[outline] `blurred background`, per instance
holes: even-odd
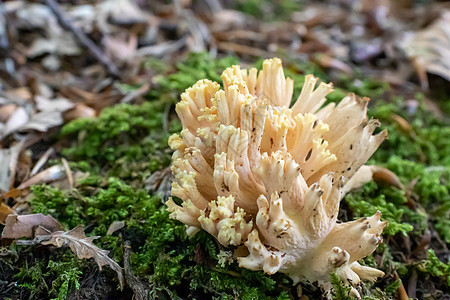
[[[242,64],[252,64],[259,58],[278,56],[290,62],[313,62],[335,82],[356,72],[375,78],[401,90],[405,94],[413,94],[418,90],[443,95],[450,79],[450,7],[448,2],[400,0],[326,1],[266,0],[234,1],[204,0],[200,1],[157,1],[125,0],[93,1],[7,1],[0,4],[0,103],[2,107],[0,113],[0,137],[4,137],[18,130],[36,129],[43,131],[70,119],[85,116],[97,115],[102,108],[121,102],[131,103],[142,97],[158,83],[158,77],[193,52],[204,52],[214,59],[229,55],[237,57]],[[119,87],[123,83],[133,86],[139,85],[139,89],[130,94]],[[65,111],[65,117],[56,116]]]

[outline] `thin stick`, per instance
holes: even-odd
[[[124,267],[125,277],[127,284],[132,290],[134,294],[135,299],[149,300],[149,291],[145,285],[134,275],[131,267],[131,263],[130,259],[131,255],[131,245],[130,241],[125,241],[124,246]]]
[[[38,161],[31,171],[30,176],[31,177],[37,174],[37,173],[41,168],[48,160],[49,156],[53,154],[55,151],[53,147],[50,147],[43,155]]]
[[[85,47],[94,55],[97,60],[105,66],[110,74],[117,78],[121,77],[119,70],[116,66],[103,52],[83,31],[76,27],[65,17],[58,4],[55,0],[44,0],[45,4],[50,8],[56,17],[61,26],[65,29],[73,33],[80,43]]]

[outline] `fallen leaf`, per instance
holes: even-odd
[[[405,190],[403,189],[405,189],[403,185],[398,177],[395,173],[391,171],[386,168],[378,166],[373,166],[373,180],[378,183],[381,183],[393,186],[399,189]]]
[[[6,136],[15,131],[19,128],[23,126],[28,122],[29,118],[29,116],[26,110],[22,107],[18,107],[11,115],[5,125],[3,129],[0,133],[0,139],[4,138]]]
[[[13,215],[11,214],[6,217],[5,224],[1,237],[3,239],[9,239],[32,238],[35,236],[35,229],[40,226],[50,232],[58,231],[63,229],[62,225],[55,219],[49,215],[38,214],[22,215]]]
[[[14,210],[4,203],[2,202],[0,202],[0,224],[3,224],[4,226],[7,216],[15,213]]]
[[[349,181],[345,183],[342,192],[342,196],[353,190],[361,187],[365,184],[373,180],[378,183],[387,184],[403,190],[405,190],[405,188],[396,174],[386,168],[380,166],[370,165],[364,165],[351,177]]]
[[[20,151],[22,150],[23,144],[22,142],[8,149],[0,149],[0,191],[6,192],[10,190],[11,184],[14,179],[15,172],[16,166]]]
[[[21,3],[21,7],[17,7],[17,16],[19,20],[23,24],[22,27],[25,28],[34,27],[44,29],[48,26],[48,20],[54,18],[52,14],[50,9],[46,6],[42,4],[36,3]],[[22,1],[16,1],[19,3]]]
[[[86,259],[93,258],[101,270],[102,266],[109,265],[117,274],[121,288],[124,288],[124,280],[121,267],[113,260],[108,255],[109,251],[101,249],[94,244],[93,245],[93,240],[98,238],[99,236],[87,237],[82,226],[80,225],[69,231],[57,231],[47,235],[40,235],[35,238],[35,242],[45,245],[52,245],[58,247],[69,246],[79,259]]]
[[[47,35],[48,33],[48,38],[38,38],[34,40],[27,54],[28,57],[33,58],[45,54],[65,55],[70,56],[78,55],[82,52],[71,33],[67,32],[60,27],[55,19],[51,18],[49,21]]]
[[[34,114],[28,122],[20,127],[15,129],[19,131],[31,130],[35,130],[45,132],[49,129],[56,126],[62,125],[64,121],[60,112],[56,111],[50,111],[46,112],[41,112]]]
[[[123,221],[116,221],[112,222],[108,229],[107,233],[105,234],[110,235],[112,234],[118,230],[119,230],[125,227],[125,221],[121,220]]]
[[[144,23],[148,21],[151,16],[148,14],[138,6],[136,1],[130,0],[106,0],[108,1],[103,1],[97,5],[96,10],[96,23],[100,30],[104,33],[109,33],[117,28],[112,24],[124,25],[128,25],[140,23]]]
[[[3,123],[7,122],[8,120],[17,109],[18,108],[17,105],[13,104],[8,104],[0,107],[0,122]]]
[[[103,43],[106,50],[107,55],[111,57],[120,61],[129,61],[134,59],[136,52],[138,44],[138,40],[135,34],[126,35],[106,36],[102,39],[102,43]]]
[[[63,117],[65,121],[70,121],[79,118],[92,118],[96,116],[96,111],[92,108],[81,103],[79,103],[75,105],[75,107],[67,111],[63,114]]]
[[[48,99],[47,97],[39,96],[35,96],[35,101],[37,105],[37,109],[42,112],[63,112],[68,110],[74,107],[76,105],[73,103],[69,100],[65,98]]]

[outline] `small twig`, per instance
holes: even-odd
[[[43,155],[38,161],[33,168],[30,174],[30,176],[32,176],[36,175],[41,168],[48,160],[49,156],[53,154],[55,151],[53,147],[50,147]]]
[[[64,158],[62,158],[63,167],[64,167],[67,177],[69,185],[69,190],[73,190],[74,184],[73,176],[68,163],[66,159]]]
[[[407,292],[409,297],[414,298],[412,299],[416,298],[417,283],[418,275],[416,271],[415,270],[413,271],[408,283],[408,290]]]
[[[86,35],[83,31],[76,27],[65,17],[58,4],[55,0],[43,0],[45,4],[49,7],[56,17],[60,25],[65,29],[73,33],[80,43],[85,47],[95,56],[97,60],[105,66],[110,74],[117,78],[121,77],[120,73],[117,67],[95,43],[90,39]]]
[[[398,299],[401,300],[409,300],[409,297],[403,284],[403,282],[401,282],[400,287],[398,289]],[[397,271],[394,271],[394,279],[397,280],[399,279],[399,275],[398,275]]]
[[[258,48],[253,47],[239,44],[230,42],[220,42],[217,47],[221,50],[228,51],[232,51],[238,53],[250,55],[260,57],[265,57],[269,56],[270,53],[264,50],[262,50]]]
[[[148,92],[150,88],[150,84],[149,83],[145,83],[147,84],[144,84],[139,88],[131,92],[124,96],[120,102],[123,103],[129,103],[132,101]]]
[[[136,299],[149,300],[149,291],[146,287],[133,273],[130,260],[131,254],[131,246],[130,241],[125,241],[124,246],[124,270],[126,282],[128,286],[132,289],[134,294],[134,298]]]

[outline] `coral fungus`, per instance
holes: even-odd
[[[262,71],[241,69],[236,65],[222,72],[223,90],[218,83],[202,79],[181,95],[176,111],[182,122],[183,130],[170,138],[169,143],[174,151],[172,169],[174,178],[171,195],[182,200],[178,206],[172,198],[166,203],[172,217],[186,224],[188,233],[193,234],[201,229],[206,230],[225,246],[239,246],[236,255],[240,266],[252,270],[263,270],[270,275],[279,272],[287,274],[295,282],[317,282],[326,288],[330,286],[330,274],[335,273],[344,281],[356,285],[361,279],[373,281],[384,273],[379,270],[360,265],[357,261],[373,252],[382,240],[381,235],[386,223],[380,221],[380,213],[348,223],[337,223],[339,203],[349,186],[345,185],[365,163],[387,136],[386,131],[373,135],[380,122],[366,118],[368,99],[349,94],[339,104],[331,103],[324,106],[327,94],[332,91],[332,84],[320,83],[316,89],[318,79],[308,74],[298,100],[292,105],[293,81],[285,77],[280,59],[275,58],[264,61]]]

